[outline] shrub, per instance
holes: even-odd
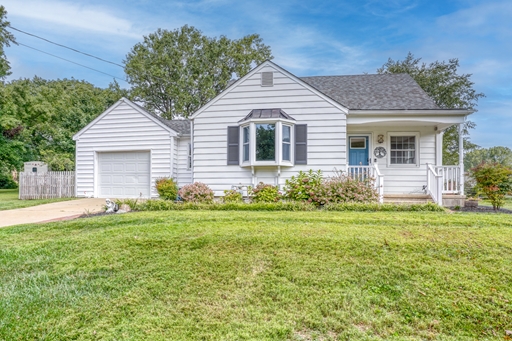
[[[224,195],[222,199],[224,203],[231,203],[242,202],[243,200],[242,192],[241,194],[239,191],[232,189],[230,190],[226,190],[224,191]]]
[[[214,197],[214,193],[205,183],[196,182],[195,183],[183,186],[178,193],[181,198],[186,202],[201,203],[209,203],[213,201]]]
[[[158,178],[155,182],[155,186],[159,195],[162,199],[169,200],[176,200],[178,193],[178,187],[175,181],[171,178]]]
[[[319,188],[322,184],[322,174],[320,170],[314,172],[313,170],[309,170],[307,173],[302,171],[301,170],[297,176],[292,176],[290,179],[286,180],[285,191],[284,197],[291,200],[298,201],[305,201],[312,202],[317,200],[312,200],[317,196]]]
[[[17,183],[13,180],[11,175],[4,174],[0,174],[0,189],[14,189],[18,188],[18,187]]]
[[[282,195],[281,194],[278,187],[269,184],[265,184],[261,182],[255,187],[249,189],[249,193],[252,197],[252,201],[261,203],[265,202],[267,203],[276,202],[280,200]]]
[[[471,169],[471,173],[476,182],[476,188],[479,193],[483,193],[491,201],[494,210],[497,210],[503,206],[505,202],[505,195],[512,193],[512,170],[511,168],[498,163],[483,163]]]
[[[374,186],[374,178],[368,178],[363,181],[352,178],[341,173],[337,173],[335,176],[331,177],[323,182],[318,191],[316,196],[311,199],[319,204],[355,202],[364,203],[377,202],[379,198],[378,190]]]

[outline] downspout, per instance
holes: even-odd
[[[464,195],[464,160],[463,139],[463,124],[459,124],[458,128],[459,138],[459,166],[460,170],[459,171],[459,193],[460,195]]]

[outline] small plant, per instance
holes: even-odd
[[[155,186],[158,193],[161,198],[167,200],[176,200],[178,193],[178,187],[174,179],[170,178],[158,178],[155,182]]]
[[[505,204],[505,195],[512,193],[512,168],[496,163],[483,163],[471,169],[471,173],[476,182],[476,186],[477,192],[485,195],[490,201],[495,211],[501,208]]]
[[[205,183],[196,182],[195,183],[183,186],[178,193],[182,200],[186,202],[201,203],[209,203],[213,202],[214,197],[214,193]]]
[[[300,171],[297,176],[292,176],[290,179],[286,180],[285,191],[284,196],[288,199],[296,201],[304,201],[313,202],[323,181],[322,174],[320,170],[317,171],[309,170],[309,172]]]
[[[278,186],[274,186],[269,184],[265,184],[261,182],[255,187],[249,189],[249,193],[252,197],[253,202],[261,202],[259,203],[266,202],[264,203],[278,202],[282,196],[279,190]]]
[[[243,198],[242,193],[234,189],[230,189],[232,190],[225,190],[224,192],[224,196],[222,199],[224,203],[235,203],[242,202],[243,200]]]

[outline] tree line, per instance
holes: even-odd
[[[74,170],[75,145],[72,136],[106,109],[123,96],[142,104],[145,109],[168,119],[181,117],[186,118],[221,92],[227,87],[231,79],[242,77],[253,67],[265,60],[273,58],[270,47],[266,45],[258,34],[251,34],[238,39],[230,39],[224,36],[211,38],[204,35],[200,30],[186,25],[173,31],[161,29],[146,36],[128,52],[124,61],[124,70],[131,87],[123,90],[115,81],[106,88],[99,88],[88,82],[74,79],[47,80],[37,77],[6,82],[4,78],[10,74],[10,66],[5,54],[5,48],[17,42],[14,35],[8,31],[9,25],[5,8],[0,5],[0,174],[8,174],[14,170],[21,170],[24,161],[39,160],[46,162],[54,170]],[[459,63],[457,59],[427,64],[409,53],[403,61],[388,60],[376,73],[409,73],[441,108],[461,108],[474,109],[483,94],[476,92],[470,74],[458,74]],[[454,126],[444,133],[444,164],[458,163],[458,132]],[[469,130],[476,126],[469,120],[464,127],[464,147],[467,152],[480,150],[469,139]],[[510,149],[504,148],[503,154],[511,153]],[[488,155],[479,151],[475,157]]]

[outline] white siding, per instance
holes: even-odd
[[[190,168],[188,168],[188,153],[190,141],[190,137],[182,137],[178,140],[177,155],[178,159],[177,166],[177,177],[178,186],[181,187],[191,183],[192,172]]]
[[[97,152],[131,151],[150,151],[151,157],[151,196],[156,197],[157,193],[153,185],[156,178],[171,176],[171,139],[169,131],[159,125],[124,102],[119,105],[83,133],[76,142],[76,193],[78,197],[99,196],[95,189],[97,182]]]
[[[436,164],[436,157],[435,131],[433,126],[414,126],[410,124],[401,126],[398,124],[395,126],[385,126],[381,127],[375,126],[365,126],[364,128],[355,126],[349,126],[348,131],[348,135],[355,134],[371,134],[370,151],[370,155],[374,161],[376,158],[378,166],[384,178],[384,194],[423,194],[422,187],[427,184],[427,172],[426,163]],[[405,133],[419,133],[419,138],[419,166],[413,165],[390,165],[389,161],[390,147],[389,134],[402,132]],[[386,157],[378,159],[373,155],[373,150],[378,146],[384,146],[387,152]],[[380,145],[377,140],[379,134],[384,135],[384,142]]]
[[[193,131],[194,145],[194,181],[199,181],[207,184],[215,191],[215,195],[222,195],[224,190],[236,184],[250,185],[253,181],[250,167],[243,168],[237,165],[227,165],[227,127],[236,125],[253,109],[280,108],[295,119],[297,124],[308,124],[308,164],[289,167],[281,167],[281,174],[278,178],[277,167],[255,167],[256,182],[262,181],[267,183],[284,185],[286,179],[296,174],[301,170],[320,169],[328,176],[335,169],[344,169],[346,162],[346,116],[341,110],[300,83],[270,66],[266,66],[229,90],[225,95],[208,107],[194,119]],[[274,87],[261,87],[260,72],[274,71]]]

